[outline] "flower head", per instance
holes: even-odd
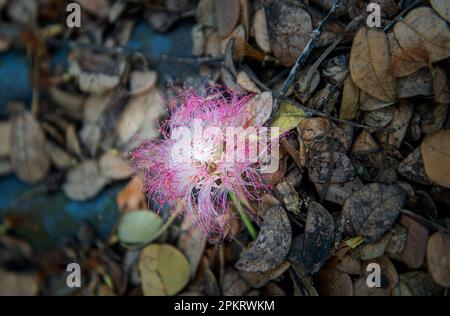
[[[248,107],[252,96],[240,97],[229,91],[223,91],[217,88],[210,88],[204,97],[193,91],[186,90],[181,93],[178,104],[170,105],[170,116],[161,126],[162,139],[146,140],[132,153],[133,164],[136,171],[143,172],[145,187],[148,196],[160,206],[166,203],[173,205],[181,199],[186,207],[186,213],[194,218],[195,222],[210,236],[222,235],[227,225],[227,201],[229,192],[242,193],[251,199],[258,199],[260,190],[267,188],[261,177],[261,169],[271,150],[272,139],[267,139],[267,130],[260,126],[251,126],[252,119]]]

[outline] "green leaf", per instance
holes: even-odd
[[[294,128],[302,121],[306,118],[306,114],[303,110],[291,103],[287,101],[283,101],[280,106],[280,107],[275,116],[271,126],[279,128],[281,133],[288,131]]]
[[[141,279],[143,294],[146,296],[168,296],[175,295],[185,287],[189,280],[190,276],[190,266],[188,261],[184,255],[173,246],[166,244],[152,244],[143,249],[141,253],[138,265]]]
[[[147,244],[154,240],[158,231],[162,225],[162,219],[157,214],[152,211],[146,210],[138,210],[125,213],[119,222],[118,231],[119,240],[126,246],[133,247],[138,247]]]

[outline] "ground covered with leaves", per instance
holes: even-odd
[[[33,187],[23,199],[49,198],[59,192],[64,200],[82,202],[92,201],[115,184],[121,187],[114,196],[115,220],[108,234],[100,234],[95,224],[86,222],[44,251],[35,249],[31,235],[18,233],[25,218],[4,212],[0,222],[0,295],[220,295],[253,296],[292,295],[384,295],[447,295],[450,284],[450,141],[449,118],[450,88],[450,1],[380,0],[381,27],[366,27],[368,2],[361,0],[320,0],[298,1],[253,0],[80,0],[82,28],[66,28],[66,2],[57,0],[0,0],[0,58],[11,50],[27,52],[32,89],[30,104],[8,101],[0,115],[0,178],[12,175]],[[183,202],[160,208],[147,198],[145,176],[130,169],[130,153],[145,140],[161,137],[158,124],[168,116],[167,105],[180,103],[178,91],[191,88],[200,95],[218,84],[234,95],[249,98],[248,114],[252,123],[281,128],[279,170],[262,176],[269,189],[260,191],[258,201],[238,194],[238,203],[229,202],[224,216],[228,223],[219,239],[207,235],[185,211]],[[157,51],[174,29],[184,28],[190,36],[189,55],[152,55],[128,45],[139,22],[149,25],[158,40],[151,43]],[[73,262],[81,264],[82,288],[66,287],[66,265]],[[375,263],[380,269],[380,287],[369,287],[367,281]],[[57,67],[52,67],[52,58],[61,46],[70,52]],[[177,75],[164,72],[163,64],[171,70],[186,67],[190,69]]]

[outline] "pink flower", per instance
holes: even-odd
[[[261,177],[261,167],[271,151],[271,141],[257,141],[263,137],[254,131],[262,126],[249,127],[252,118],[249,114],[247,107],[252,96],[239,97],[231,92],[216,88],[207,90],[207,96],[201,96],[192,91],[183,91],[179,97],[179,104],[170,106],[170,118],[161,125],[162,139],[144,141],[132,154],[134,168],[138,172],[143,172],[147,196],[161,206],[167,203],[172,206],[179,200],[184,201],[186,213],[191,216],[204,232],[210,236],[221,236],[227,227],[227,203],[229,192],[242,193],[249,199],[258,199],[261,190],[268,189]],[[253,151],[257,147],[257,154]]]

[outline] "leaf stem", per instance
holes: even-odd
[[[254,227],[249,218],[243,209],[240,201],[236,196],[235,192],[230,191],[229,193],[232,201],[246,228],[253,240],[255,240],[257,236],[257,233]]]

